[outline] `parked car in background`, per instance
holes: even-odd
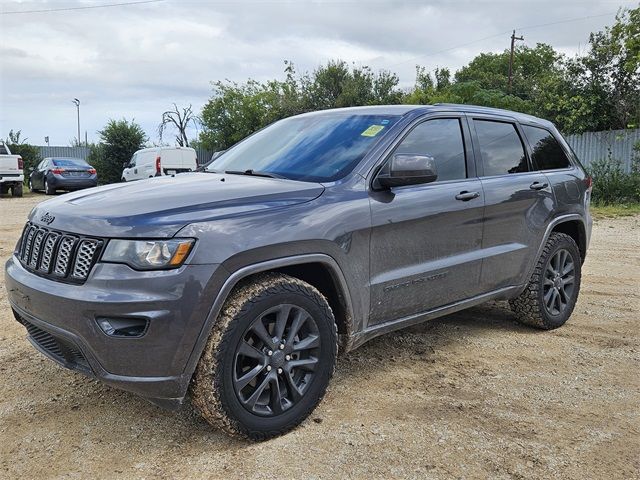
[[[0,194],[7,194],[10,189],[13,197],[22,197],[24,176],[23,169],[23,159],[18,155],[12,155],[8,146],[1,142],[0,143]]]
[[[48,195],[53,195],[58,190],[62,190],[73,191],[97,186],[98,177],[95,168],[88,164],[85,160],[77,158],[44,158],[30,174],[29,179],[29,187],[31,191],[43,190]]]
[[[195,171],[197,168],[197,157],[196,152],[193,148],[187,147],[153,147],[139,150],[134,154],[131,160],[124,168],[122,174],[122,181],[130,181],[144,179],[159,176]]]

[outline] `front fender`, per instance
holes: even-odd
[[[183,377],[190,379],[194,372],[212,329],[225,302],[235,286],[243,279],[251,275],[284,267],[302,265],[312,263],[320,263],[328,267],[344,295],[347,321],[352,322],[355,317],[353,307],[352,298],[344,275],[336,260],[327,254],[317,253],[304,254],[278,258],[246,265],[230,273],[220,289],[214,301],[188,360]],[[353,325],[349,325],[346,330],[353,333]]]

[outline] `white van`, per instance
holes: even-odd
[[[130,161],[125,167],[122,173],[122,181],[129,181],[142,179],[164,175],[171,175],[186,172],[195,171],[197,167],[197,157],[196,152],[193,148],[187,147],[152,147],[139,150],[135,152]]]

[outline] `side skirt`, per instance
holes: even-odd
[[[378,336],[410,326],[440,317],[484,303],[488,301],[511,298],[517,295],[523,289],[522,285],[506,287],[451,304],[436,308],[432,310],[411,315],[371,326],[360,333],[353,336],[349,350],[353,350],[370,340]]]

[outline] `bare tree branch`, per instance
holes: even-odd
[[[172,128],[178,131],[175,135],[176,143],[180,146],[189,147],[189,142],[187,134],[187,129],[191,123],[196,129],[199,121],[199,117],[193,113],[191,104],[187,107],[180,109],[174,102],[173,106],[173,110],[169,110],[162,113],[161,121],[158,127],[158,135],[161,143],[166,129]]]

